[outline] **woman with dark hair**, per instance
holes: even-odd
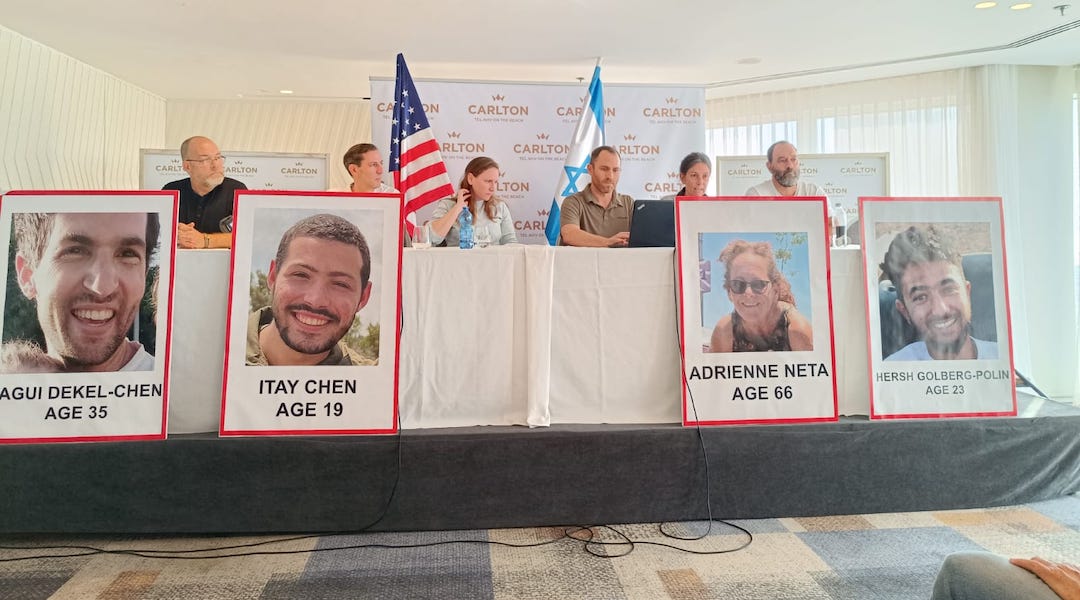
[[[748,242],[741,240],[732,240],[721,253],[718,259],[725,265],[724,286],[734,307],[733,313],[722,317],[715,326],[711,337],[710,352],[783,351],[807,351],[813,349],[813,334],[810,322],[796,310],[790,284],[777,267],[771,245],[767,242]]]
[[[481,229],[485,229],[493,245],[517,243],[513,220],[506,202],[495,196],[500,171],[498,164],[490,157],[477,157],[468,162],[456,196],[438,201],[430,223],[432,245],[440,245],[445,241],[446,245],[456,247],[459,242],[459,216],[463,210],[471,210],[476,239],[482,238]]]
[[[683,187],[677,194],[666,196],[661,199],[666,200],[673,200],[677,196],[685,196],[694,197],[707,195],[707,190],[711,172],[711,166],[708,156],[700,152],[691,152],[681,161],[679,169],[679,177]]]

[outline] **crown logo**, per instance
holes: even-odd
[[[862,163],[862,161],[855,161],[854,165],[857,166],[861,165]]]
[[[505,96],[504,96],[500,94],[496,94],[496,95],[491,96],[492,100],[495,101],[500,102],[504,100]]]
[[[294,163],[294,166],[298,167],[302,167],[304,162],[298,161]]]
[[[674,179],[678,177],[678,173],[676,172],[668,172],[667,174],[668,178]]]
[[[546,140],[550,138],[549,134],[544,133],[540,133],[536,135],[536,138],[542,140]]]
[[[274,185],[273,183],[268,181],[264,184],[266,188],[270,188],[274,187]]]
[[[667,97],[665,100],[667,104],[676,104],[679,102],[679,98],[675,97]]]
[[[462,137],[460,136],[462,135],[458,132],[451,131],[447,134],[449,138],[454,138],[454,139]]]
[[[630,134],[625,134],[624,136],[624,140],[629,141],[637,140],[636,139],[636,135]]]
[[[537,211],[538,216],[542,217],[546,217],[549,213],[549,209],[541,209]]]
[[[585,103],[585,97],[579,97],[579,102]]]

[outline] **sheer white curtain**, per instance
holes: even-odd
[[[1017,369],[1036,380],[1050,395],[1071,396],[1080,386],[1076,373],[1079,349],[1076,311],[1062,308],[1076,305],[1073,262],[1072,173],[1076,167],[1072,151],[1072,99],[1080,80],[1072,68],[991,65],[835,85],[708,99],[707,104],[707,143],[711,156],[763,155],[770,143],[787,138],[803,153],[889,152],[890,192],[897,196],[999,196],[1003,197],[1015,361]],[[1069,281],[1068,287],[1047,283]]]
[[[803,154],[822,153],[890,152],[890,192],[895,195],[955,195],[960,192],[957,158],[958,99],[964,87],[957,71],[943,71],[895,78],[712,99],[707,102],[707,141],[711,155],[763,155],[770,144],[781,139],[790,140]]]

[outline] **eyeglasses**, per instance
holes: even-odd
[[[185,161],[190,162],[203,163],[226,162],[226,157],[219,154],[211,157],[205,157],[197,159],[185,159]]]
[[[771,282],[767,280],[761,280],[745,281],[736,279],[728,282],[727,286],[734,294],[743,294],[749,285],[754,294],[763,294]]]

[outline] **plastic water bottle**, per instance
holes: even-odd
[[[848,245],[847,229],[848,225],[847,214],[845,209],[840,202],[835,203],[831,212],[832,230],[832,247],[842,247]]]
[[[472,213],[466,206],[461,212],[459,216],[459,247],[462,249],[471,249],[474,245],[474,233]]]

